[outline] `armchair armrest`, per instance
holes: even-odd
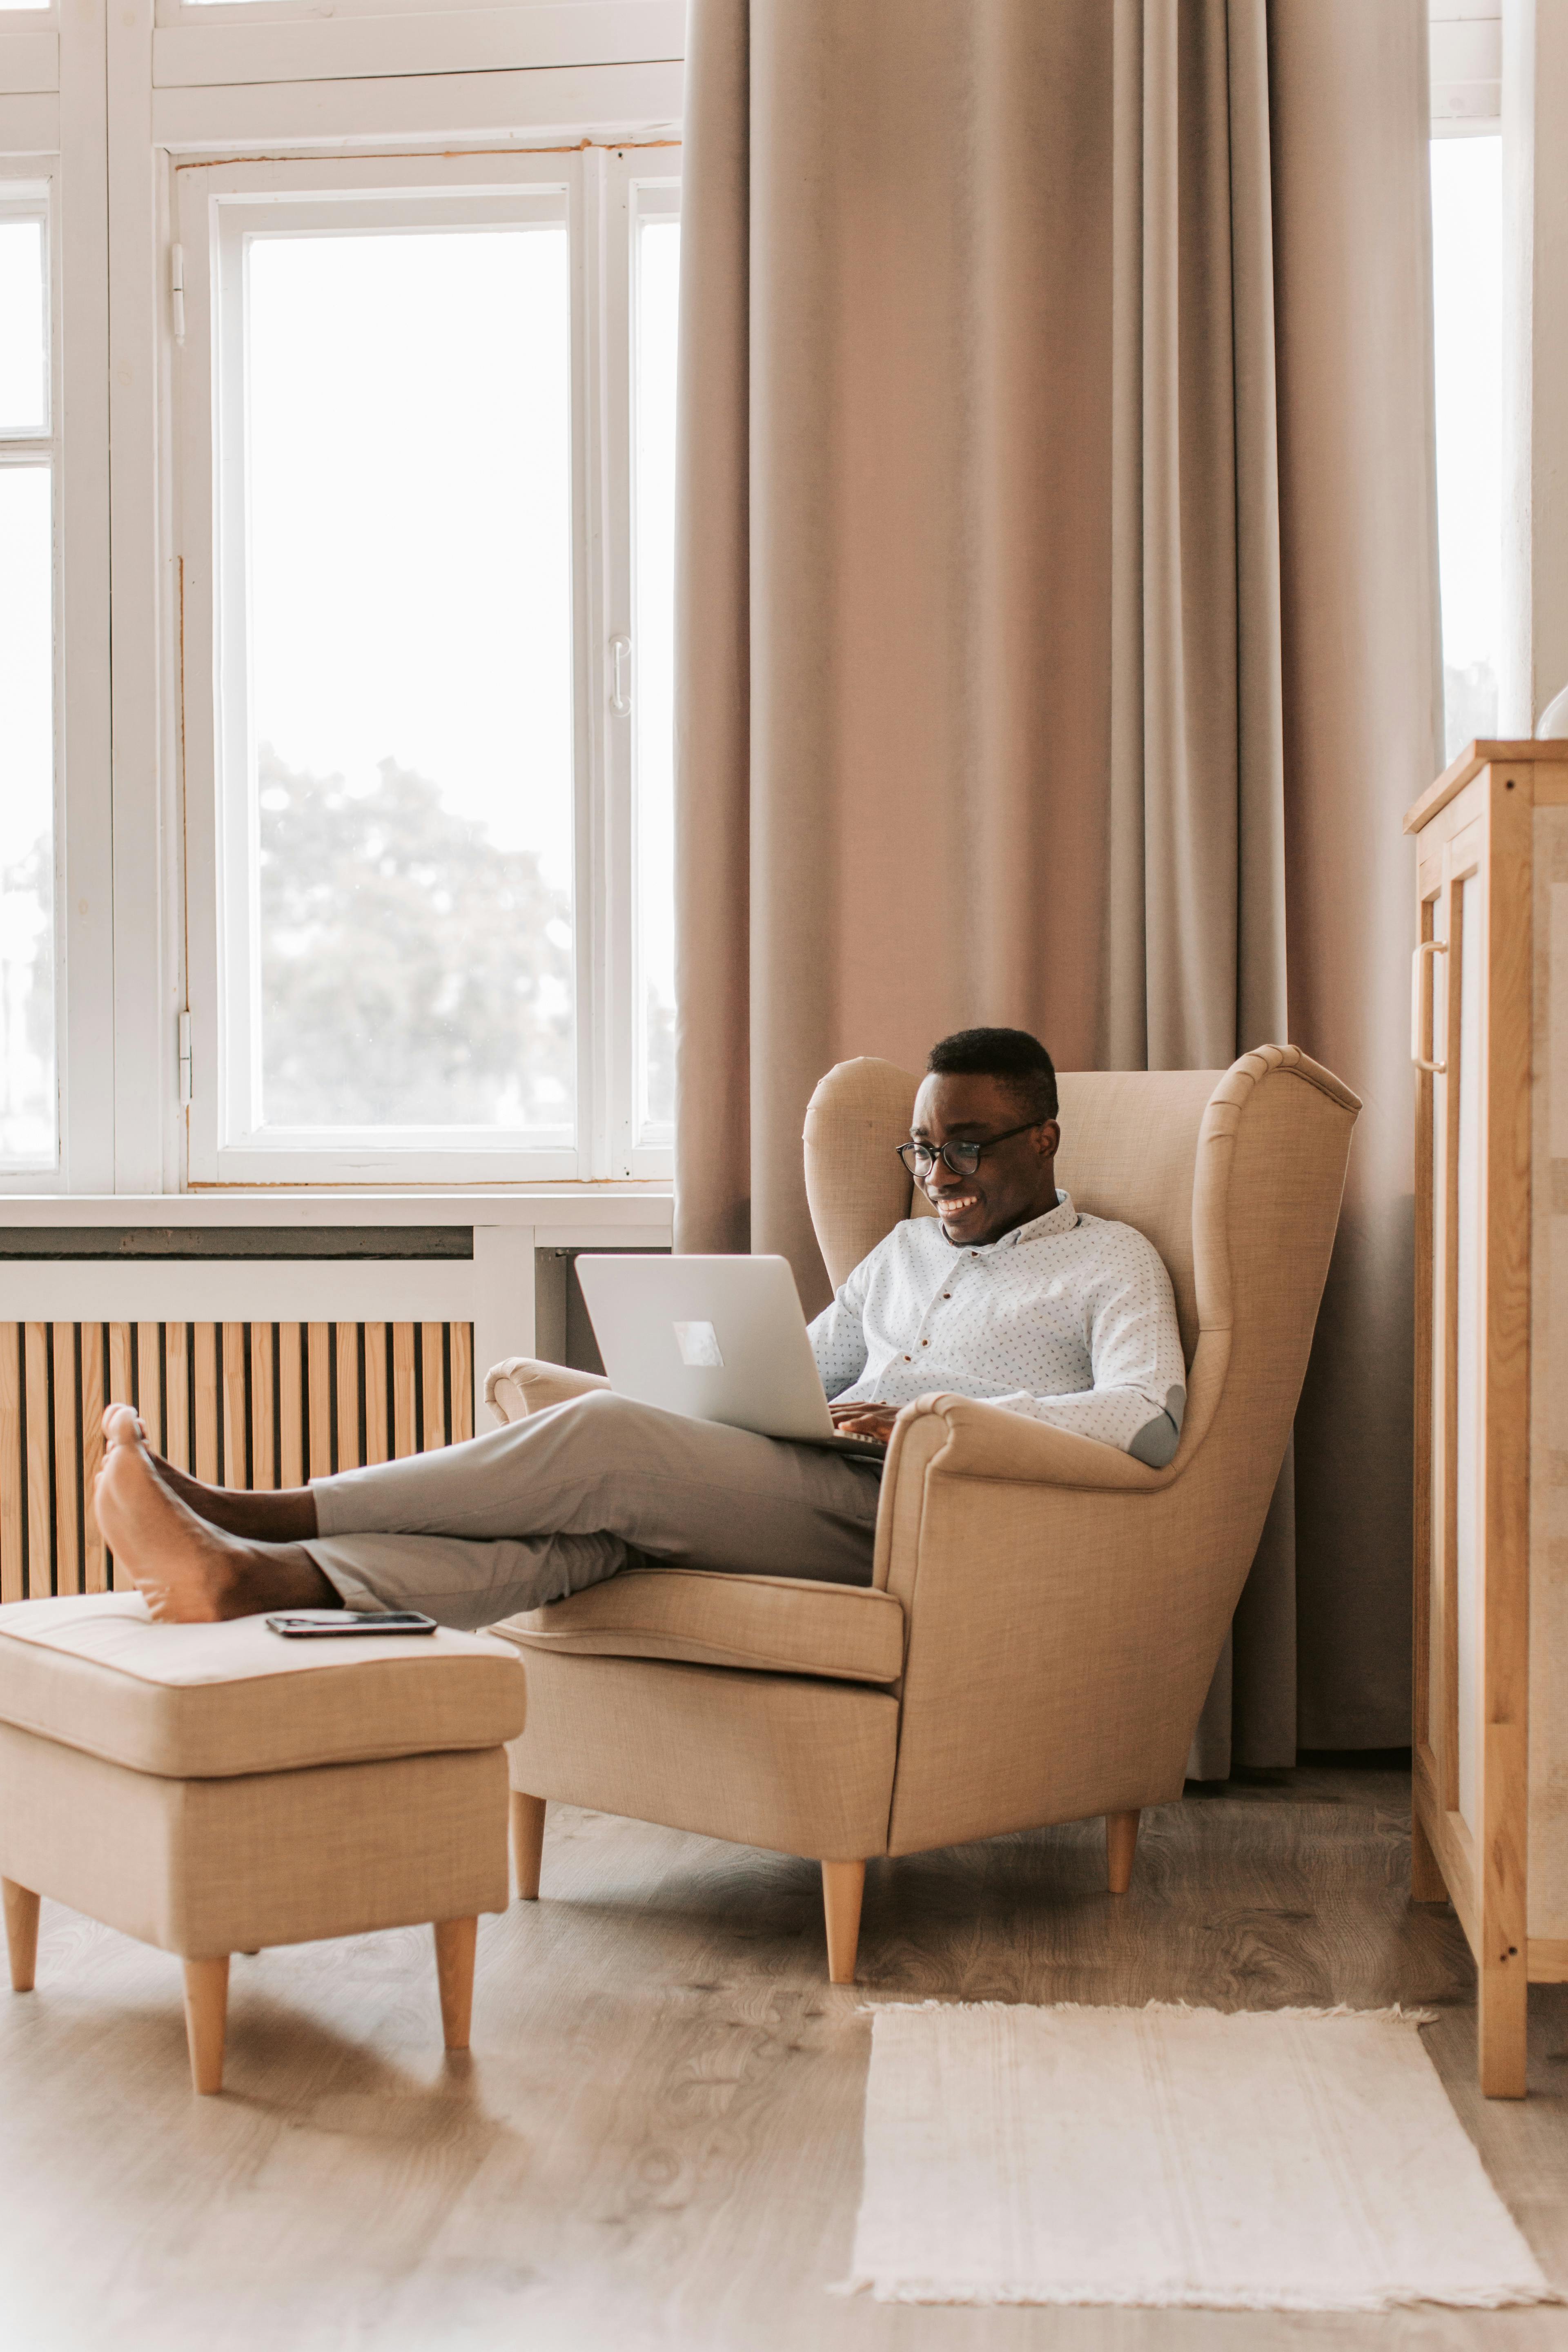
[[[485,1374],[483,1400],[501,1423],[515,1422],[532,1412],[611,1385],[604,1377],[525,1357],[512,1357],[495,1365]]]
[[[1080,1488],[1153,1493],[1173,1483],[1176,1464],[1156,1471],[1117,1448],[1058,1428],[984,1401],[950,1393],[936,1393],[919,1399],[900,1415],[889,1455],[889,1473],[896,1476],[900,1435],[906,1425],[931,1419],[942,1428],[941,1475],[1030,1482]]]

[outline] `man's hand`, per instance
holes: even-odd
[[[829,1409],[836,1429],[842,1433],[880,1440],[884,1443],[889,1441],[899,1408],[887,1404],[869,1402],[831,1403]]]

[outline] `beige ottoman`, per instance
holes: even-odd
[[[467,2047],[478,1913],[507,1907],[507,1765],[502,1744],[523,1728],[526,1681],[515,1650],[487,1638],[440,1631],[436,1635],[287,1641],[258,1617],[195,1627],[153,1623],[137,1595],[102,1594],[0,1606],[0,1863],[13,1987],[32,1990],[41,1895],[183,1958],[192,2072],[198,2092],[220,2089],[230,1953],[431,1921],[447,2047]]]

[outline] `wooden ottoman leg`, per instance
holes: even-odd
[[[866,1867],[865,1861],[825,1861],[821,1864],[830,1981],[837,1985],[855,1981],[859,1927]]]
[[[1,1880],[12,1987],[17,1992],[26,1992],[34,1989],[40,1906],[38,1895],[8,1880]]]
[[[510,1794],[512,1849],[520,1899],[537,1900],[539,1894],[542,1843],[546,1813],[546,1801],[515,1790]]]
[[[434,1923],[439,1994],[446,2046],[453,2051],[468,2049],[478,1922],[477,1916]]]
[[[184,1964],[185,2020],[194,2087],[198,2094],[210,2095],[221,2092],[224,2064],[229,1959],[227,1956],[217,1958],[186,1959]]]
[[[1109,1892],[1117,1895],[1125,1894],[1129,1889],[1139,1832],[1140,1810],[1133,1810],[1106,1815],[1106,1830]]]

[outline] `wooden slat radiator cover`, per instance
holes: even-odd
[[[205,1481],[239,1487],[275,1487],[458,1442],[474,1434],[472,1326],[469,1322],[175,1323],[0,1322],[0,1601],[104,1590],[123,1582],[98,1531],[90,1499],[101,1452],[100,1417],[107,1401],[133,1402],[156,1451]]]

